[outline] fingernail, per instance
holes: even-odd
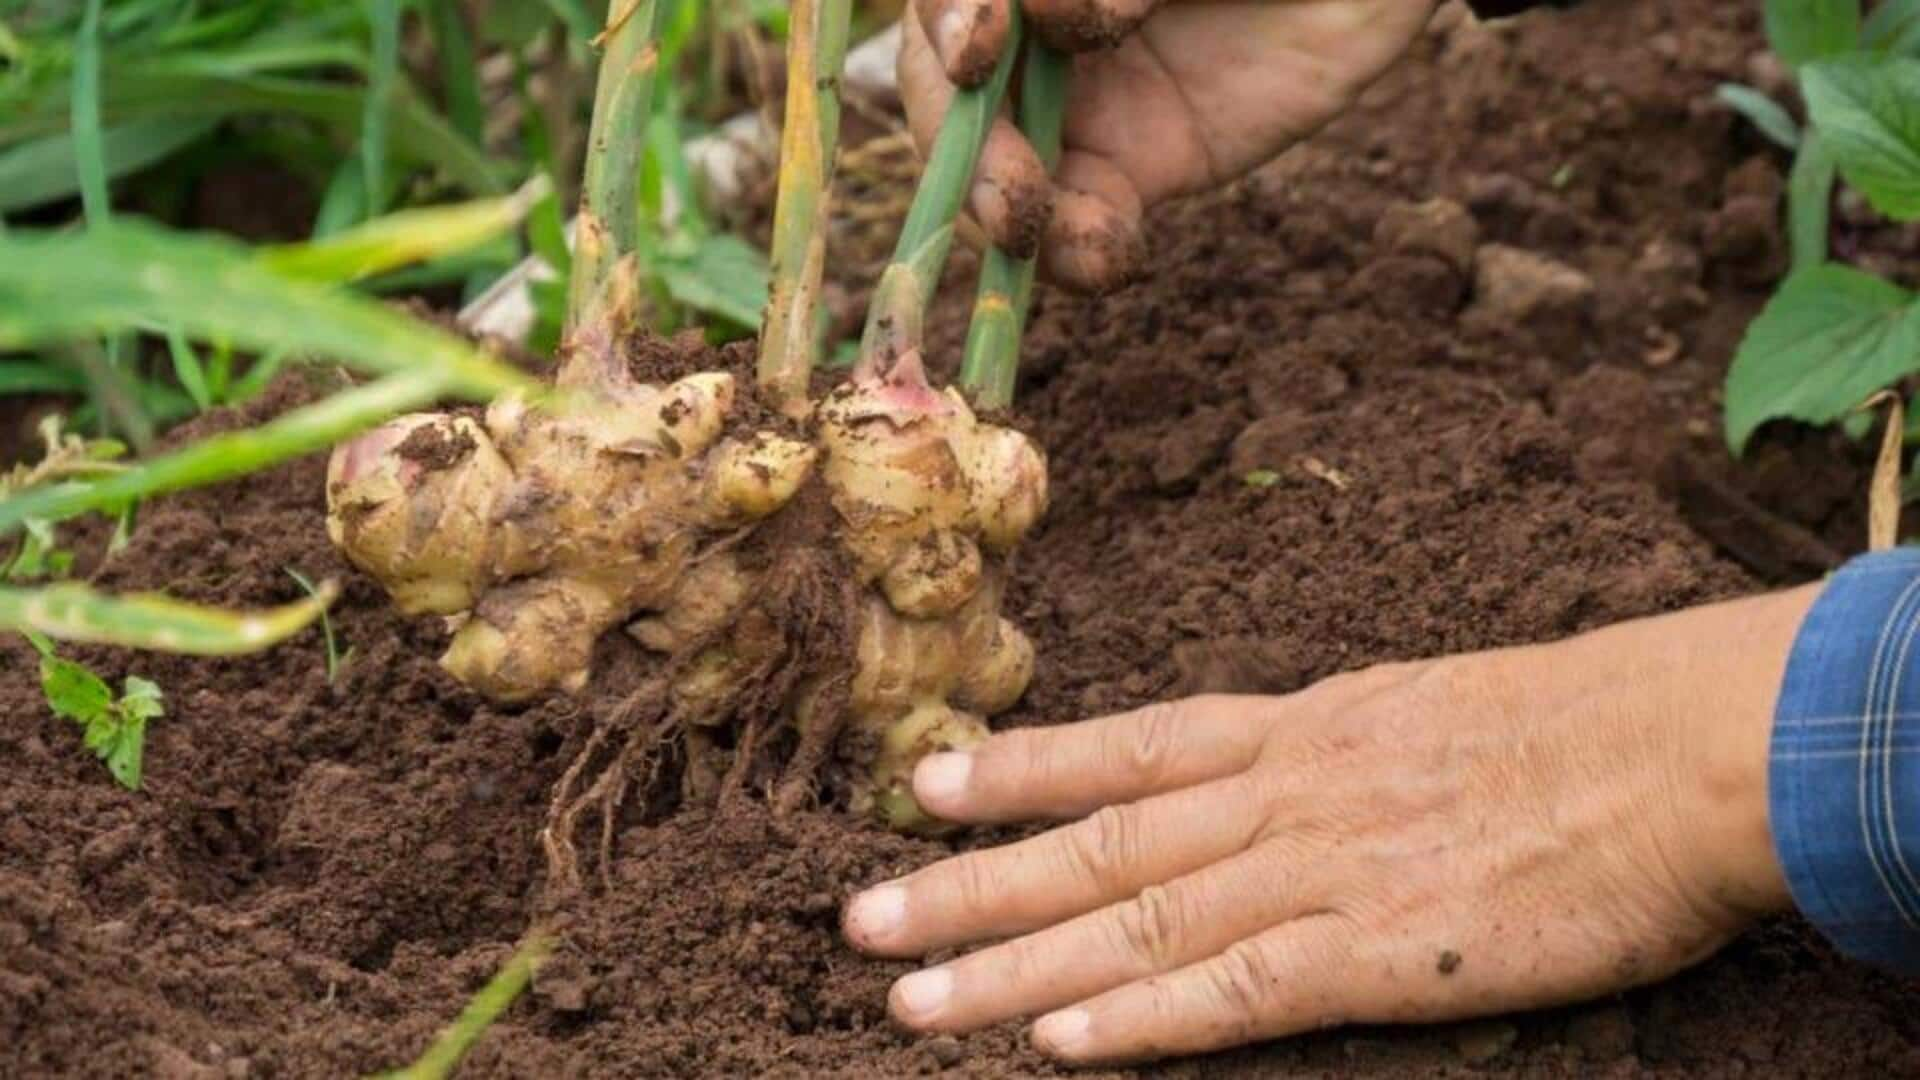
[[[904,888],[894,885],[883,885],[858,894],[850,903],[844,921],[844,928],[848,937],[861,944],[881,944],[896,937],[904,924],[906,893]]]
[[[968,47],[974,18],[968,15],[968,5],[950,4],[940,16],[934,29],[932,39],[943,65],[951,71],[961,61],[964,50]]]
[[[895,983],[892,994],[897,1015],[907,1021],[930,1019],[945,1006],[951,993],[953,978],[951,972],[943,968],[933,968],[916,972],[904,977]]]
[[[913,781],[915,794],[922,803],[937,807],[956,805],[965,792],[972,766],[972,755],[964,752],[943,752],[926,756],[916,767]]]
[[[1044,1016],[1035,1023],[1032,1032],[1032,1040],[1043,1053],[1074,1055],[1084,1046],[1090,1026],[1090,1016],[1084,1009],[1071,1009]]]

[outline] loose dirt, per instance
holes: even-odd
[[[1284,691],[1369,663],[1558,637],[1620,619],[1806,579],[1861,545],[1861,452],[1837,437],[1776,430],[1743,468],[1724,461],[1714,392],[1741,328],[1781,269],[1779,229],[1746,200],[1777,190],[1782,162],[1709,100],[1716,81],[1744,77],[1760,43],[1754,4],[1621,0],[1492,31],[1444,15],[1436,32],[1338,128],[1231,191],[1159,214],[1151,230],[1154,275],[1125,295],[1096,301],[1042,295],[1019,407],[1052,456],[1055,505],[1020,559],[1011,608],[1039,645],[1039,675],[1011,723],[1056,723],[1203,688]],[[505,957],[542,902],[539,822],[596,702],[555,700],[514,712],[490,708],[437,672],[440,626],[395,617],[376,587],[342,564],[324,539],[321,460],[147,506],[131,546],[99,570],[100,585],[256,605],[299,596],[287,568],[346,584],[333,621],[352,657],[330,686],[316,634],[258,658],[218,662],[74,649],[113,677],[139,672],[166,688],[169,715],[151,728],[144,793],[124,793],[39,701],[31,650],[11,640],[0,651],[0,1074],[318,1077],[359,1074],[409,1061]],[[857,958],[836,937],[837,907],[852,890],[952,850],[875,831],[830,806],[779,820],[758,809],[629,821],[618,836],[611,893],[552,911],[566,944],[470,1059],[467,1076],[1049,1075],[1012,1026],[964,1039],[912,1039],[885,1022],[884,989],[906,967]],[[1779,919],[1670,983],[1580,1007],[1429,1029],[1343,1031],[1167,1066],[1166,1075],[1884,1076],[1920,1073],[1920,1000],[1913,988],[1842,961],[1796,920]],[[1918,264],[1912,233],[1843,220],[1845,242],[1909,271]],[[248,423],[317,392],[297,375],[241,416],[207,417],[177,437]],[[944,352],[957,354],[962,296],[935,325]]]

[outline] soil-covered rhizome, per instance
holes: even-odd
[[[1761,47],[1756,4],[1598,0],[1497,30],[1444,14],[1415,57],[1334,129],[1235,189],[1157,215],[1149,280],[1097,302],[1044,293],[1031,335],[1019,409],[1052,458],[1053,508],[1018,560],[1009,612],[1034,636],[1042,662],[1013,724],[1055,723],[1200,689],[1284,691],[1369,663],[1559,637],[1615,620],[1811,578],[1859,543],[1860,454],[1834,437],[1776,430],[1741,468],[1724,460],[1715,391],[1738,334],[1784,265],[1776,208],[1783,162],[1710,100],[1718,80],[1748,78]],[[144,793],[125,794],[40,702],[33,653],[16,639],[0,650],[0,1074],[337,1077],[408,1061],[503,959],[544,902],[539,830],[552,786],[591,726],[592,698],[497,711],[438,672],[439,626],[395,617],[377,587],[342,564],[325,539],[321,459],[145,507],[134,543],[100,570],[100,584],[244,605],[292,598],[287,566],[347,583],[333,620],[353,659],[333,686],[313,641],[230,663],[76,649],[106,674],[144,673],[166,688],[170,714],[151,731]],[[640,820],[619,833],[611,890],[550,911],[565,939],[533,990],[473,1052],[466,1076],[1047,1074],[1013,1025],[966,1039],[915,1039],[886,1022],[885,987],[907,967],[858,958],[836,936],[838,907],[850,891],[951,850],[881,832],[831,807],[779,820],[756,808]],[[1169,1066],[1172,1075],[1638,1074],[1884,1076],[1920,1071],[1920,991],[1840,960],[1796,920],[1779,919],[1672,982],[1577,1008],[1430,1029],[1341,1031]],[[1842,216],[1840,245],[1913,275],[1917,236]],[[208,417],[178,437],[250,421],[313,392],[294,376],[243,417]],[[1436,196],[1467,208],[1478,238],[1407,208]],[[936,353],[957,351],[965,296],[936,319]],[[1490,248],[1520,248],[1578,272],[1558,275]]]

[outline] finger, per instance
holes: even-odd
[[[1395,991],[1390,974],[1383,980],[1377,968],[1354,969],[1346,919],[1329,913],[1292,921],[1232,943],[1213,957],[1165,974],[1130,983],[1067,1009],[1041,1017],[1031,1035],[1036,1048],[1051,1057],[1074,1064],[1110,1063],[1197,1053],[1329,1027],[1365,1017],[1363,1002],[1390,997]]]
[[[954,87],[929,40],[915,8],[909,6],[902,18],[903,37],[896,65],[897,82],[911,135],[923,158],[929,153],[955,92]]]
[[[1179,968],[1217,954],[1235,942],[1302,915],[1315,900],[1303,886],[1303,874],[1315,862],[1296,846],[1275,842],[1261,846],[1160,886],[1148,886],[1135,896],[1058,925],[904,977],[896,983],[888,1000],[895,1019],[912,1029],[961,1032],[1081,1001],[1141,978]]]
[[[1046,170],[1035,150],[1004,115],[991,125],[968,196],[968,209],[990,243],[1018,257],[1032,256],[1038,249],[1051,215],[1053,189]],[[930,153],[955,91],[929,43],[918,14],[908,14],[899,65],[900,86],[912,137],[923,155]],[[932,0],[923,0],[922,7],[934,7]]]
[[[977,173],[969,192],[969,208],[992,244],[1020,259],[1036,254],[1052,214],[1053,189],[1046,169],[1033,147],[1008,119],[1001,117],[994,122],[983,148]]]
[[[1079,817],[1109,804],[1126,803],[1237,773],[1253,763],[1272,724],[1275,698],[1211,695],[1152,705],[1124,714],[1051,727],[1016,729],[996,734],[968,752],[930,755],[915,771],[915,796],[924,808],[947,820],[976,824]]]
[[[1053,924],[1135,895],[1149,885],[1168,881],[1245,850],[1258,834],[1265,815],[1245,778],[1238,776],[1132,804],[1106,807],[1086,819],[1027,840],[952,858],[860,894],[848,905],[843,929],[853,945],[877,956],[920,956],[939,948],[1020,933]]]
[[[1049,46],[1065,51],[1076,52],[1110,48],[1135,30],[1159,4],[1161,0],[1026,0],[1023,10],[1031,21],[1036,34]]]
[[[961,87],[973,87],[984,83],[991,74],[1005,45],[1010,25],[1008,0],[915,0],[915,13],[929,40],[947,78]]]
[[[1041,250],[1041,270],[1049,280],[1075,291],[1095,294],[1114,291],[1135,278],[1145,260],[1142,199],[1130,179],[1104,158],[1083,152],[1067,151],[1056,176],[1054,201]]]

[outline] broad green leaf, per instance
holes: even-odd
[[[1765,136],[1786,150],[1793,151],[1799,147],[1801,139],[1799,127],[1790,114],[1781,105],[1754,88],[1734,83],[1723,83],[1716,89],[1716,97],[1748,120]]]
[[[1774,51],[1789,65],[1794,67],[1854,50],[1860,39],[1861,10],[1860,0],[1765,0],[1764,17],[1767,36]]]
[[[101,594],[81,584],[62,583],[34,589],[0,588],[0,630],[31,630],[58,640],[98,643],[194,655],[232,655],[260,651],[290,637],[316,620],[338,593],[331,583],[323,584],[318,595],[274,608],[254,611],[232,611],[181,602],[152,593],[118,597]],[[72,695],[91,694],[92,690],[76,681]],[[84,699],[74,695],[67,700],[78,703]]]
[[[112,693],[107,683],[83,665],[53,655],[49,652],[41,657],[41,684],[46,700],[56,715],[86,724],[107,714],[112,707]]]
[[[1819,130],[1810,128],[1806,133],[1789,175],[1787,212],[1792,265],[1795,270],[1823,264],[1828,259],[1831,230],[1832,197],[1838,170]]]
[[[1725,435],[1735,454],[1741,453],[1754,431],[1768,420],[1785,417],[1819,425],[1837,421],[1875,392],[1920,368],[1920,307],[1909,292],[1869,274],[1832,264],[1795,271],[1749,328],[1732,365],[1725,388]]]
[[[143,720],[156,718],[164,714],[163,694],[157,684],[140,676],[128,675],[124,681],[124,690],[118,706],[124,715]],[[317,595],[319,590],[310,590]]]
[[[0,501],[0,536],[32,519],[64,520],[83,512],[121,508],[135,499],[215,483],[261,469],[304,454],[323,450],[398,413],[426,406],[442,396],[445,386],[439,376],[430,372],[401,372],[284,414],[256,428],[220,434],[94,482],[51,484]]]
[[[116,717],[89,726],[85,741],[102,759],[117,782],[128,790],[139,791],[142,783],[144,747],[147,720],[142,717]]]
[[[432,373],[445,391],[484,400],[505,390],[530,386],[525,376],[455,336],[409,318],[381,304],[326,285],[291,279],[271,271],[243,246],[208,236],[178,234],[130,221],[82,234],[14,231],[0,239],[0,349],[76,339],[90,334],[153,326],[173,327],[195,338],[220,340],[235,348],[259,352],[290,351],[323,357],[368,372]]]
[[[1868,49],[1906,55],[1920,55],[1920,0],[1882,0],[1868,16],[1862,32],[1862,42]]]
[[[1877,210],[1899,221],[1920,219],[1920,58],[1850,57],[1811,65],[1803,73],[1803,88],[1814,124],[1833,155],[1842,176],[1862,192]]]
[[[768,268],[765,255],[734,234],[712,234],[701,239],[685,257],[657,259],[652,269],[661,277],[676,302],[749,328],[757,325],[768,302]]]
[[[512,196],[447,206],[400,211],[321,239],[264,250],[258,256],[267,267],[287,276],[323,282],[342,282],[358,280],[413,263],[470,250],[516,227],[530,208],[549,193],[549,185],[543,175]]]
[[[0,214],[13,212],[71,197],[79,191],[78,167],[73,136],[64,132],[35,139],[0,152]],[[116,125],[101,134],[105,173],[109,180],[136,173],[208,134],[218,121],[199,119],[157,119]]]

